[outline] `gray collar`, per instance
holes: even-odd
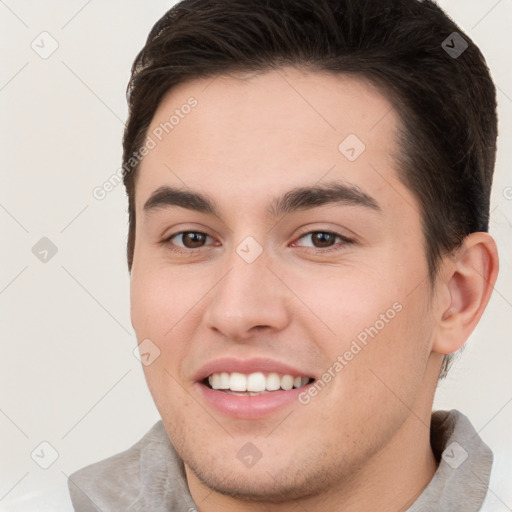
[[[196,509],[187,485],[183,462],[171,444],[162,422],[158,421],[141,440],[125,451],[76,471],[69,477],[68,485],[75,512],[112,512],[122,510],[129,512],[167,512],[172,511],[187,512]],[[434,453],[440,462],[437,470],[429,484],[407,512],[449,512],[460,510],[471,512],[480,510],[487,491],[493,458],[492,452],[482,441],[466,416],[455,410],[433,412],[431,430],[431,442]]]
[[[450,411],[437,411],[432,414],[431,435],[431,446],[439,462],[438,468],[432,479],[421,495],[407,512],[450,512],[457,510],[468,512],[480,511],[487,492],[493,460],[493,454],[490,448],[483,442],[466,416],[456,410]]]

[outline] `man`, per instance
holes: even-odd
[[[123,162],[129,203],[128,263],[131,273],[131,319],[140,345],[147,382],[162,419],[133,448],[72,474],[69,485],[75,510],[280,511],[284,510],[477,511],[485,505],[493,457],[466,417],[458,411],[431,412],[437,381],[447,373],[452,355],[464,345],[484,312],[498,274],[497,246],[487,231],[497,132],[495,90],[483,57],[475,45],[433,2],[412,0],[215,0],[183,0],[158,21],[133,66],[128,92],[130,113],[125,133]]]

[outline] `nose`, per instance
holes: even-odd
[[[290,313],[288,309],[292,294],[276,275],[279,271],[270,268],[270,261],[264,252],[252,263],[247,262],[234,251],[230,258],[223,276],[211,292],[210,299],[203,317],[206,327],[214,330],[231,340],[241,342],[247,340],[264,329],[271,331],[284,329],[290,321]]]

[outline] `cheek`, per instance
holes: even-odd
[[[202,313],[200,303],[207,290],[207,285],[197,286],[197,280],[183,277],[183,270],[179,276],[177,271],[172,272],[158,264],[135,268],[132,273],[130,286],[131,300],[131,320],[139,344],[148,338],[156,347],[158,356],[150,365],[143,365],[146,380],[157,405],[166,403],[166,397],[172,397],[168,404],[185,403],[187,397],[182,395],[182,388],[175,382],[183,379],[184,364],[190,357],[190,340],[201,320]]]
[[[397,310],[400,306],[401,298],[400,289],[395,280],[379,278],[376,271],[368,268],[363,269],[352,266],[348,268],[337,268],[327,267],[308,274],[302,273],[290,277],[290,281],[294,283],[294,292],[310,310],[314,314],[307,314],[295,319],[300,321],[307,319],[309,330],[316,324],[322,333],[328,329],[331,348],[337,353],[353,340],[359,337],[362,342],[366,339],[370,339],[369,331],[382,331],[388,330],[389,325],[401,314]],[[390,274],[383,269],[382,274]],[[327,340],[323,337],[323,344]]]
[[[336,283],[323,281],[322,295],[315,293],[309,296],[312,300],[317,298],[315,309],[336,335],[327,337],[317,336],[316,342],[327,356],[328,366],[340,361],[343,368],[337,367],[341,376],[336,387],[347,401],[363,396],[372,403],[378,405],[379,399],[394,400],[393,391],[408,402],[413,400],[421,384],[429,355],[434,322],[428,308],[428,285],[426,281],[411,293],[404,275],[399,276],[388,273],[381,278],[373,277],[340,280]]]
[[[193,286],[189,286],[184,278],[161,268],[157,265],[147,265],[144,271],[139,267],[132,272],[130,287],[131,316],[132,324],[140,341],[140,336],[153,337],[159,339],[168,338],[174,328],[183,317],[189,318],[194,316],[194,309],[204,292],[203,286],[198,286],[196,280]]]
[[[387,323],[373,322],[371,329],[365,328],[364,332],[368,335],[367,344],[361,352],[362,355],[354,384],[354,393],[364,387],[370,404],[380,409],[384,403],[387,411],[404,412],[413,407],[421,392],[430,351],[430,342],[433,326],[422,294],[420,291],[415,298],[411,296],[401,298],[399,302],[401,310]]]

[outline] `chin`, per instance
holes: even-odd
[[[297,441],[297,448],[278,455],[262,455],[261,459],[251,467],[247,467],[239,460],[234,460],[224,452],[208,453],[207,457],[195,450],[183,453],[182,457],[187,467],[187,473],[193,473],[198,480],[208,488],[221,494],[245,501],[276,503],[289,502],[290,500],[305,499],[320,495],[339,484],[342,468],[327,454],[310,447],[309,451]]]
[[[274,474],[266,468],[262,468],[258,471],[253,468],[245,470],[225,472],[217,470],[213,471],[203,468],[191,469],[199,480],[208,488],[221,494],[240,500],[247,501],[277,503],[289,502],[290,500],[307,498],[321,493],[323,491],[318,488],[319,480],[313,476],[308,477],[303,471],[298,471],[292,474],[288,472],[286,476]]]

